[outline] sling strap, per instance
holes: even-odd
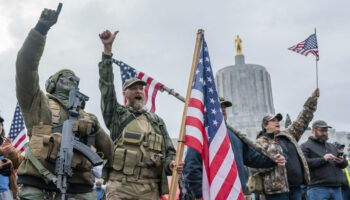
[[[45,182],[48,184],[50,182],[52,182],[56,184],[57,180],[56,176],[53,174],[43,166],[39,160],[34,156],[30,150],[28,143],[27,142],[24,146],[24,147],[26,154],[27,157],[38,171],[43,177]]]

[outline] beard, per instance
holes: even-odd
[[[130,102],[129,105],[134,109],[137,111],[147,110],[145,108],[145,104],[142,102]]]
[[[318,135],[317,137],[316,135],[316,139],[321,142],[326,142],[328,139],[328,135]]]

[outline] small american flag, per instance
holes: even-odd
[[[12,122],[10,129],[9,136],[12,142],[14,147],[19,150],[23,153],[24,151],[24,145],[27,141],[28,142],[26,135],[26,130],[21,112],[18,103],[17,104],[15,110],[14,116]]]
[[[204,200],[225,199],[236,199],[243,200],[244,198],[238,173],[234,155],[231,146],[220,104],[212,71],[207,45],[203,36],[202,41],[202,45],[196,72],[192,88],[186,119],[186,132],[185,141],[186,145],[195,149],[201,154],[203,161],[203,173],[202,195]]]
[[[163,84],[146,75],[146,74],[137,70],[121,61],[114,59],[113,58],[113,62],[119,66],[122,80],[122,85],[127,80],[131,78],[137,78],[146,82],[145,91],[145,104],[149,111],[151,112],[155,112],[156,107],[155,105],[155,101],[158,90],[163,86]],[[123,103],[127,104],[127,100],[125,98]]]
[[[311,53],[316,56],[316,59],[318,62],[319,58],[319,54],[317,41],[316,34],[312,34],[305,40],[289,48],[288,49],[296,52],[306,56],[310,53]]]

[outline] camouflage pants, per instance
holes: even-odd
[[[106,188],[106,199],[109,200],[140,200],[138,199],[147,200],[155,200],[159,199],[158,184],[156,183],[149,183],[145,184],[139,183],[132,183],[130,182],[124,183],[117,181],[108,181]]]
[[[50,191],[48,191],[29,186],[23,186],[20,190],[19,195],[20,199],[23,200],[60,200],[62,196],[58,193]],[[95,191],[91,191],[93,192],[78,194],[67,194],[67,199],[70,200],[96,200],[97,198],[97,194]]]

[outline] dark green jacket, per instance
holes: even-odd
[[[30,140],[32,133],[32,128],[41,122],[45,125],[52,125],[52,114],[49,108],[48,101],[48,97],[49,97],[59,103],[63,111],[64,112],[60,112],[60,123],[62,123],[68,119],[67,109],[60,103],[59,99],[55,99],[55,97],[51,95],[46,96],[42,90],[40,90],[39,84],[38,65],[44,49],[46,38],[46,36],[42,35],[34,29],[32,29],[26,39],[18,54],[16,62],[16,91],[18,102],[20,106],[26,127],[28,131],[27,133]],[[88,113],[90,117],[94,120],[98,127],[98,131],[96,133],[95,147],[97,152],[101,152],[105,155],[104,159],[110,159],[113,151],[113,143],[109,137],[100,126],[95,116]],[[32,177],[36,179],[43,177],[26,157],[19,167],[18,172],[18,176]],[[73,177],[68,179],[68,182],[78,184],[87,185],[92,187],[94,184],[91,177],[93,171],[85,172],[77,171],[73,170]],[[47,166],[51,172],[54,172],[55,165],[53,163],[52,166]],[[80,114],[85,111],[79,111]],[[80,115],[79,118],[83,116]]]
[[[128,106],[124,106],[118,103],[116,96],[114,84],[114,77],[112,65],[112,57],[104,54],[102,56],[102,60],[99,64],[99,76],[100,74],[99,86],[101,93],[101,108],[104,120],[106,125],[110,131],[110,134],[113,140],[116,140],[118,136],[117,135],[120,126],[122,122],[128,118],[131,114],[135,112],[132,107]],[[163,121],[160,117],[153,113],[147,112],[144,113],[150,122],[155,131],[163,134],[164,142],[162,153],[164,155],[163,167],[163,171],[161,179],[161,186],[159,184],[160,194],[168,194],[168,185],[166,175],[171,175],[172,172],[170,171],[169,166],[170,162],[174,159],[175,154],[175,150],[166,129],[165,123]]]

